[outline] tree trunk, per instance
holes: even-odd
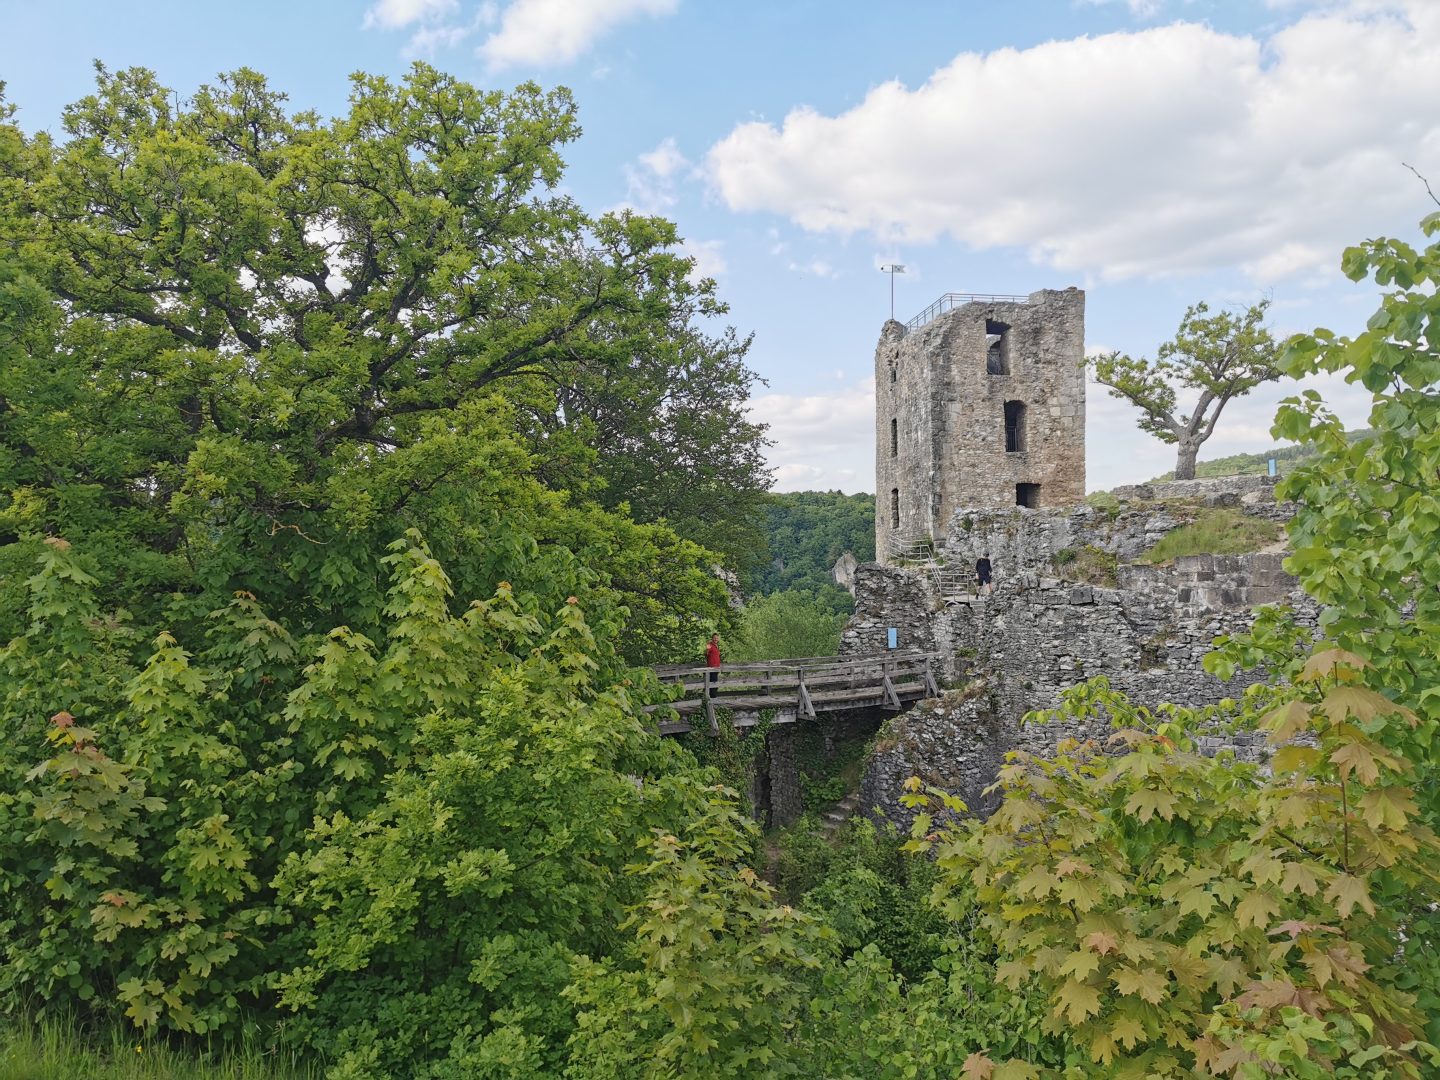
[[[1195,478],[1196,460],[1200,444],[1181,441],[1179,447],[1174,475],[1176,480],[1189,480]]]

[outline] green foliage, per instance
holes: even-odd
[[[847,616],[833,611],[823,602],[804,592],[787,591],[757,598],[745,607],[737,630],[725,649],[725,660],[733,662],[750,662],[774,659],[834,656],[839,652],[840,634]]]
[[[1169,532],[1147,551],[1137,558],[1137,562],[1155,564],[1168,563],[1179,557],[1202,554],[1230,555],[1254,552],[1283,538],[1283,529],[1274,522],[1251,516],[1230,508],[1208,508],[1199,512],[1192,521]]]
[[[1278,474],[1288,474],[1295,465],[1314,457],[1317,452],[1315,446],[1303,445],[1274,446],[1267,450],[1256,453],[1244,453],[1196,462],[1196,478],[1262,475],[1268,475],[1270,459],[1276,460]],[[1351,442],[1374,434],[1368,429],[1345,433]],[[1152,479],[1151,483],[1174,480],[1174,472],[1168,472]]]
[[[736,728],[731,721],[730,710],[717,708],[717,731],[713,734],[702,727],[680,737],[680,741],[702,767],[714,770],[714,779],[722,786],[742,793],[742,800],[748,804],[748,793],[754,780],[757,760],[765,753],[767,736],[770,730],[773,710],[763,710],[759,724],[746,728]]]
[[[53,1018],[40,1020],[24,1017],[0,1023],[0,1080],[232,1080],[312,1080],[320,1075],[290,1052],[263,1041],[252,1033],[238,1042],[211,1041],[198,1048],[175,1049],[163,1041],[137,1038],[134,1031],[111,1027],[99,1032],[86,1031],[76,1023]]]
[[[1210,437],[1226,404],[1264,382],[1277,380],[1282,373],[1276,365],[1278,349],[1263,321],[1270,301],[1264,300],[1237,314],[1224,310],[1213,315],[1203,301],[1188,308],[1173,339],[1160,346],[1156,359],[1134,358],[1115,351],[1092,360],[1096,379],[1110,388],[1110,395],[1127,401],[1141,410],[1140,428],[1164,442],[1179,445],[1175,478],[1194,479],[1197,448]],[[1199,397],[1188,415],[1176,412],[1179,390],[1197,391]]]
[[[1343,267],[1356,280],[1371,274],[1389,291],[1365,333],[1349,341],[1323,330],[1291,340],[1281,361],[1289,375],[1341,371],[1373,393],[1372,434],[1351,441],[1312,390],[1282,404],[1272,433],[1316,450],[1280,484],[1279,495],[1298,502],[1287,566],[1322,606],[1321,631],[1334,642],[1311,654],[1312,633],[1280,609],[1265,609],[1249,634],[1222,639],[1205,666],[1216,675],[1263,664],[1272,681],[1248,687],[1242,700],[1203,710],[1137,708],[1096,679],[1069,692],[1059,714],[1070,719],[1109,715],[1126,754],[1117,758],[1090,744],[1064,743],[1052,761],[1017,753],[999,776],[1004,804],[984,826],[935,825],[928,812],[917,818],[914,846],[937,854],[947,903],[963,905],[966,888],[976,887],[981,923],[1000,951],[998,973],[1009,986],[1035,988],[1054,1000],[1046,1020],[1072,1072],[1135,1075],[1425,1076],[1440,1068],[1436,914],[1440,877],[1434,732],[1440,723],[1440,598],[1433,539],[1440,517],[1433,480],[1440,471],[1440,419],[1437,300],[1429,286],[1440,276],[1440,244],[1421,250],[1384,238],[1346,252]],[[1226,722],[1265,728],[1275,749],[1269,770],[1197,754],[1195,732]],[[959,809],[940,792],[915,792],[915,805]],[[975,1075],[1001,1075],[989,1054],[973,1063]],[[1440,215],[1425,222],[1427,236],[1440,230]]]
[[[769,562],[755,567],[746,578],[747,591],[760,595],[789,591],[808,592],[837,612],[849,613],[854,605],[848,595],[834,585],[830,572],[841,555],[848,551],[860,562],[874,561],[875,496],[865,493],[848,496],[837,492],[772,493],[766,501],[765,516]]]
[[[530,85],[489,94],[417,64],[401,82],[356,75],[347,114],[331,121],[295,111],[255,72],[238,70],[181,103],[146,70],[97,71],[97,91],[66,110],[64,143],[24,135],[0,117],[1,239],[7,251],[0,393],[0,641],[18,633],[15,588],[38,536],[83,538],[106,610],[124,607],[145,627],[197,627],[237,589],[263,597],[270,616],[294,635],[319,622],[371,631],[384,605],[385,547],[410,527],[421,529],[467,596],[489,595],[500,581],[544,594],[543,575],[611,584],[630,613],[625,654],[636,661],[678,657],[708,625],[729,626],[725,591],[710,570],[719,559],[658,522],[673,517],[683,535],[744,538],[766,475],[759,462],[762,432],[743,417],[744,342],[707,338],[697,327],[723,312],[710,283],[694,283],[671,224],[634,215],[592,217],[559,193],[562,148],[579,134],[571,99]],[[613,430],[614,396],[623,396],[627,434]],[[628,506],[642,507],[649,524],[632,522]]]
[[[1052,564],[1057,574],[1064,580],[1079,581],[1110,588],[1115,587],[1117,579],[1118,558],[1115,553],[1105,551],[1093,545],[1087,545],[1078,549],[1062,549],[1056,552],[1052,560]]]
[[[983,928],[1002,954],[997,974],[1013,990],[1030,984],[1052,1000],[1045,1028],[1065,1041],[1067,1064],[1118,1076],[1178,1076],[1274,1066],[1287,1075],[1424,1075],[1425,1062],[1440,1066],[1440,1052],[1420,1041],[1425,1017],[1403,985],[1403,939],[1416,901],[1423,905],[1440,883],[1440,840],[1417,819],[1409,763],[1387,752],[1375,736],[1386,727],[1414,723],[1413,712],[1361,683],[1360,658],[1334,649],[1315,654],[1289,687],[1252,686],[1240,704],[1194,712],[1167,705],[1158,715],[1132,705],[1098,678],[1067,692],[1059,715],[1073,720],[1108,714],[1127,753],[1116,758],[1093,744],[1062,743],[1051,760],[1016,751],[1000,774],[1003,805],[983,827],[935,826],[928,810],[915,821],[915,849],[935,852],[944,873],[940,896],[961,895],[961,882],[975,881]],[[1198,727],[1236,711],[1268,730],[1277,750],[1271,777],[1251,765],[1202,757],[1193,742]],[[912,806],[959,809],[952,799],[935,792],[908,796]],[[1307,1038],[1273,1039],[1278,1027],[1302,1025]],[[1411,906],[1381,904],[1384,895],[1410,897]]]
[[[794,740],[795,763],[800,780],[803,807],[809,811],[818,812],[858,787],[868,746],[866,738],[852,734],[848,737],[832,717],[821,717],[810,725],[803,725],[796,733]]]
[[[732,792],[716,788],[708,810],[681,833],[658,832],[649,846],[648,860],[629,869],[647,887],[643,902],[634,906],[625,925],[634,929],[634,943],[627,964],[584,964],[567,994],[580,1010],[568,1075],[589,1080],[629,1078],[788,1076],[813,1076],[798,1044],[786,1036],[804,1014],[806,977],[820,966],[826,932],[809,917],[774,902],[772,891],[745,862],[755,827],[735,812]]]

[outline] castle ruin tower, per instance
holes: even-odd
[[[917,540],[942,539],[955,510],[967,508],[1052,507],[1078,504],[1085,496],[1084,292],[1075,288],[1036,291],[1027,297],[947,294],[907,325],[891,319],[883,327],[875,355],[876,407],[876,552],[882,562]]]

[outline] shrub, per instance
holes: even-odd
[[[1202,554],[1231,555],[1257,551],[1283,538],[1281,525],[1228,508],[1210,508],[1200,512],[1193,521],[1166,534],[1153,547],[1138,558],[1137,562],[1155,564],[1172,562],[1179,557]]]

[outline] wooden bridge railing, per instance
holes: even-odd
[[[812,718],[820,711],[877,705],[899,711],[907,701],[938,695],[932,655],[918,652],[890,652],[865,657],[817,657],[725,665],[718,668],[676,665],[655,668],[660,680],[684,687],[680,699],[654,708],[674,710],[683,719],[679,722],[662,722],[662,731],[690,730],[683,718],[703,711],[712,733],[717,730],[716,706],[753,714],[765,709],[792,711],[796,718]]]

